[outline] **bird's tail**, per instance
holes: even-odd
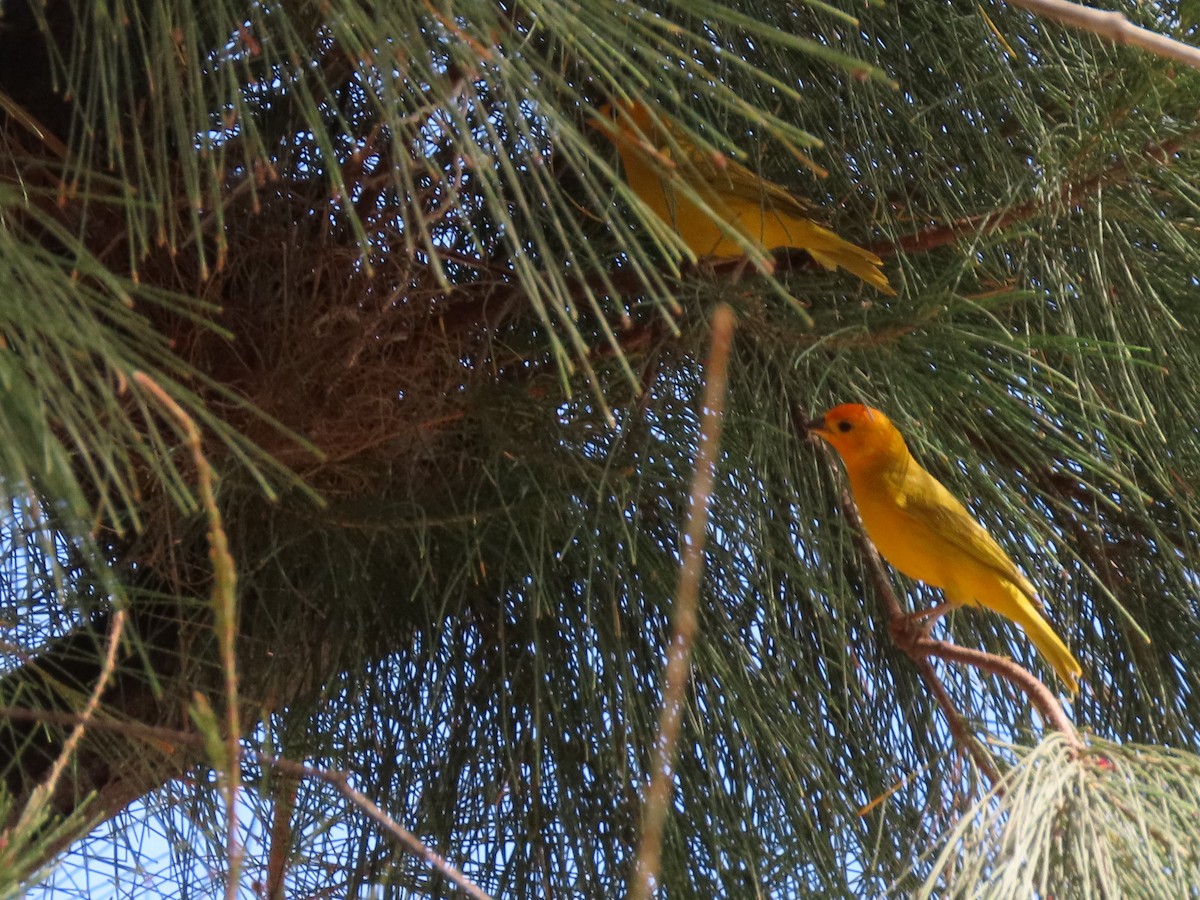
[[[882,262],[879,256],[867,249],[845,240],[834,232],[804,217],[780,212],[776,212],[779,223],[786,233],[787,239],[778,243],[802,249],[811,255],[816,262],[831,271],[842,268],[886,294],[894,296],[895,292],[881,268]]]
[[[1082,673],[1082,667],[1050,625],[1029,600],[1015,585],[1006,581],[1002,584],[1009,595],[1010,607],[1002,612],[1020,626],[1039,652],[1054,669],[1073,695],[1078,692],[1078,679]]]

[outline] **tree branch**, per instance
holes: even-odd
[[[970,756],[993,788],[998,788],[1001,776],[993,761],[972,733],[926,654],[911,652],[905,641],[897,639],[897,623],[909,623],[891,585],[878,552],[867,536],[852,497],[843,489],[840,497],[843,510],[852,527],[855,539],[866,563],[866,567],[888,622],[889,631],[896,646],[909,656],[944,715],[953,738]],[[827,462],[833,465],[829,450],[822,446]]]
[[[897,646],[918,663],[918,667],[927,666],[933,671],[928,661],[931,655],[951,661],[962,663],[1004,678],[1025,692],[1046,723],[1060,731],[1076,746],[1080,746],[1078,737],[1062,706],[1046,685],[1012,659],[930,638],[900,607],[885,572],[882,559],[865,531],[853,500],[847,492],[842,492],[843,509],[851,523],[876,588],[885,598],[885,606],[889,621],[889,632]],[[946,692],[943,684],[938,680],[935,695]]]
[[[1011,4],[1074,28],[1092,33],[1115,44],[1133,46],[1162,57],[1175,60],[1196,68],[1200,68],[1200,49],[1193,46],[1131,23],[1122,13],[1101,10],[1060,0],[1007,0]]]
[[[909,253],[927,252],[975,235],[991,235],[1009,226],[1027,221],[1044,212],[1049,204],[1040,197],[1007,210],[994,211],[931,227],[895,241],[885,241],[871,245],[870,250],[883,258],[900,252]],[[1169,165],[1171,160],[1198,132],[1191,132],[1186,135],[1147,146],[1135,160],[1122,160],[1100,174],[1076,183],[1070,182],[1062,186],[1058,195],[1059,205],[1067,208],[1080,204],[1083,199],[1101,187],[1124,180],[1136,172],[1135,163],[1149,161],[1164,166]]]
[[[18,818],[0,833],[0,843],[7,843],[10,834],[18,833],[33,827],[33,822],[38,819],[44,806],[52,801],[62,776],[74,756],[75,752],[100,704],[102,695],[110,682],[116,667],[117,653],[124,632],[127,612],[122,608],[115,612],[107,640],[107,647],[99,677],[83,709],[74,722],[72,731],[62,746],[54,763],[42,784],[31,791]]]
[[[490,896],[445,859],[422,841],[417,836],[401,825],[368,797],[350,785],[345,773],[329,771],[306,766],[292,761],[259,753],[257,757],[262,764],[296,776],[301,776],[321,780],[333,786],[364,813],[384,828],[402,847],[427,863],[446,879],[460,888],[471,900],[493,900]]]
[[[911,641],[913,652],[926,657],[930,655],[967,665],[1003,678],[1022,690],[1030,699],[1048,725],[1061,732],[1078,749],[1082,748],[1073,726],[1058,700],[1046,685],[1030,672],[1011,659],[982,651],[927,637],[919,628],[912,628],[916,635]]]
[[[638,900],[651,897],[660,866],[663,827],[673,788],[673,768],[690,668],[691,647],[698,628],[697,606],[704,568],[704,549],[708,526],[708,510],[713,489],[715,467],[719,450],[728,374],[728,364],[735,321],[732,309],[721,303],[712,315],[712,345],[706,367],[706,382],[703,400],[700,442],[696,460],[674,612],[674,632],[664,675],[663,698],[650,783],[643,804],[643,823],[636,870],[630,896]]]

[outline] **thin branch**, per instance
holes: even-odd
[[[289,852],[294,836],[292,824],[298,790],[298,775],[282,771],[272,790],[273,803],[265,892],[267,900],[282,900],[286,897],[285,882]]]
[[[1048,202],[1042,197],[1006,210],[997,210],[929,227],[895,241],[879,241],[868,248],[881,257],[890,257],[900,253],[925,253],[977,235],[990,235],[1031,220],[1047,211]],[[1058,195],[1058,206],[1069,208],[1081,205],[1101,188],[1124,181],[1138,173],[1146,162],[1168,167],[1175,155],[1200,135],[1199,130],[1146,146],[1132,159],[1120,160],[1098,175],[1062,185]],[[437,339],[444,339],[446,334],[465,334],[485,321],[495,330],[520,310],[514,288],[501,291],[489,283],[478,288],[462,287],[459,292],[466,295],[476,292],[475,298],[457,304],[438,317]],[[598,346],[595,359],[639,350],[671,331],[664,319],[653,319],[618,333],[616,342]],[[919,322],[901,325],[888,332],[853,337],[848,342],[851,346],[888,342],[921,326]],[[776,252],[776,257],[793,269],[816,270],[821,267],[804,251],[782,249]],[[633,274],[623,271],[605,273],[617,288],[635,293],[641,283]],[[589,286],[598,290],[608,289],[603,281],[596,278]],[[830,336],[817,334],[810,342],[826,341]],[[527,370],[527,360],[522,360],[522,372]],[[488,317],[489,308],[498,311]],[[582,287],[575,299],[583,296]]]
[[[958,727],[966,727],[953,707],[947,707],[949,697],[929,662],[929,655],[968,665],[1004,678],[1025,692],[1047,724],[1063,733],[1067,740],[1081,748],[1079,738],[1061,705],[1046,685],[1012,659],[930,638],[903,612],[887,578],[881,557],[867,535],[851,495],[842,491],[843,510],[852,526],[878,594],[882,598],[889,621],[889,632],[897,646],[914,660],[950,720],[951,731],[957,736],[954,718],[958,717]],[[994,768],[989,776],[995,785]],[[829,462],[829,451],[822,447]]]
[[[490,896],[417,837],[394,820],[368,797],[351,786],[345,773],[322,770],[256,751],[254,755],[259,763],[291,776],[313,778],[330,784],[371,818],[383,826],[404,848],[425,861],[474,900],[493,900]],[[200,750],[205,747],[204,736],[198,733],[98,717],[85,719],[84,715],[59,711],[6,706],[0,706],[0,719],[80,726],[85,724],[94,729],[101,729],[144,740],[160,745],[186,746]]]
[[[1011,4],[1075,28],[1092,33],[1115,44],[1133,46],[1165,58],[1172,59],[1200,69],[1200,49],[1188,44],[1133,24],[1121,13],[1096,9],[1060,0],[1008,0]]]
[[[132,377],[144,389],[153,395],[175,418],[183,430],[197,470],[200,499],[209,521],[208,541],[214,577],[211,600],[220,649],[225,686],[226,749],[223,781],[225,790],[227,842],[230,868],[226,889],[226,900],[236,900],[244,854],[238,835],[237,798],[240,787],[241,752],[241,729],[238,705],[238,680],[236,662],[237,611],[236,606],[236,571],[213,490],[215,475],[203,453],[199,430],[190,416],[146,373],[137,370]]]
[[[205,746],[203,735],[193,732],[187,732],[162,726],[154,726],[135,721],[124,721],[111,718],[95,717],[88,722],[89,728],[118,733],[128,738],[134,738],[162,746],[185,746],[202,750]],[[83,721],[82,715],[58,710],[8,706],[0,706],[0,718],[15,721],[42,723],[65,726],[74,726]]]
[[[1048,204],[1043,197],[1006,210],[990,212],[931,227],[893,242],[887,241],[872,244],[869,249],[881,257],[891,256],[898,252],[921,253],[954,243],[968,237],[994,234],[1010,226],[1030,220],[1046,211]],[[1123,159],[1101,174],[1077,183],[1067,183],[1059,190],[1058,203],[1061,207],[1074,207],[1099,188],[1118,182],[1133,175],[1136,171],[1134,163],[1151,161],[1163,166],[1169,165],[1172,159],[1197,133],[1190,132],[1186,135],[1148,146],[1132,161]]]
[[[697,608],[703,569],[709,505],[712,493],[728,379],[728,364],[735,320],[732,308],[722,303],[714,311],[711,322],[712,340],[707,366],[699,445],[691,494],[674,613],[674,632],[664,677],[663,698],[651,779],[643,804],[642,833],[638,851],[637,866],[630,895],[633,900],[649,900],[660,868],[664,824],[673,789],[672,773],[687,683],[690,676],[690,654],[698,625]]]
[[[1061,705],[1048,688],[1030,672],[1008,658],[928,638],[903,610],[889,580],[881,558],[866,532],[852,497],[844,489],[841,494],[841,505],[854,534],[886,619],[893,642],[911,659],[945,716],[952,735],[958,744],[967,750],[994,788],[1000,779],[997,769],[974,738],[929,659],[933,656],[965,664],[1004,678],[1025,692],[1046,723],[1063,733],[1067,740],[1081,748],[1079,738]],[[794,427],[799,437],[805,437],[806,412],[798,407],[793,412]],[[831,468],[836,469],[831,450],[822,443],[818,448]]]
[[[1029,671],[1011,659],[982,651],[926,637],[922,633],[913,642],[914,651],[924,656],[933,655],[943,659],[971,666],[1003,678],[1022,690],[1030,699],[1048,725],[1063,733],[1065,737],[1079,749],[1083,748],[1073,726],[1058,700],[1046,685]]]
[[[448,880],[456,885],[474,900],[493,900],[490,896],[445,859],[430,848],[416,836],[398,823],[368,797],[350,785],[345,773],[328,771],[310,767],[284,759],[257,753],[260,762],[289,774],[317,779],[330,784],[372,819],[381,825],[406,849],[426,862]]]
[[[44,782],[32,792],[17,822],[0,837],[5,839],[10,832],[20,832],[33,827],[33,823],[46,803],[51,802],[61,777],[71,761],[77,746],[84,736],[100,704],[101,698],[115,670],[117,651],[124,632],[126,613],[125,608],[118,608],[114,615],[101,672],[84,708],[75,720],[73,730],[65,742]]]

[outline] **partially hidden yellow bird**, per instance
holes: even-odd
[[[898,429],[882,412],[859,404],[842,404],[828,411],[823,418],[808,424],[808,430],[833,446],[842,458],[856,504],[869,537],[886,560],[903,574],[943,590],[947,602],[915,616],[921,619],[935,619],[951,607],[962,605],[982,605],[1017,623],[1073,693],[1077,692],[1081,666],[1039,611],[1040,605],[1033,586],[999,545],[952,494],[914,459]]]
[[[747,248],[720,226],[719,221],[764,251],[785,247],[803,249],[827,270],[845,269],[887,295],[894,294],[877,255],[846,240],[810,219],[810,210],[782,186],[764,179],[724,155],[703,152],[661,113],[653,118],[647,108],[639,103],[623,101],[603,105],[598,111],[613,124],[596,126],[617,146],[629,187],[659,217],[673,228],[697,258],[733,259],[745,256]],[[691,188],[703,206],[675,187],[682,182]]]

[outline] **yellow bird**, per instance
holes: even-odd
[[[974,520],[965,507],[912,457],[900,432],[882,412],[855,403],[835,406],[823,418],[808,424],[809,432],[820,436],[838,451],[846,469],[854,498],[869,537],[886,561],[906,575],[943,590],[947,602],[916,616],[935,619],[953,606],[974,604],[986,607],[1017,623],[1074,694],[1083,669],[1042,615],[1034,587],[986,530]]]
[[[617,146],[628,184],[643,202],[676,232],[697,258],[732,259],[746,255],[746,249],[719,222],[765,251],[787,246],[804,250],[828,270],[844,269],[888,295],[895,294],[881,268],[882,260],[872,252],[847,241],[811,220],[808,209],[782,186],[763,179],[745,167],[718,154],[703,153],[660,113],[656,121],[642,104],[621,102],[600,107],[601,114],[614,121],[611,127],[597,126]],[[690,186],[704,206],[698,204],[685,192],[675,190],[680,181]]]

